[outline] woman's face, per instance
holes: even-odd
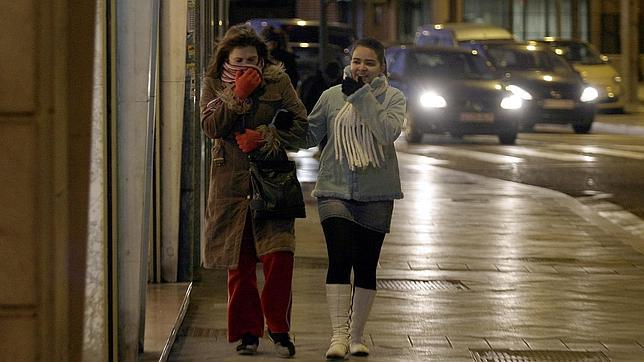
[[[375,78],[384,72],[384,65],[380,63],[375,51],[367,47],[361,46],[357,46],[353,52],[351,62],[351,72],[354,79],[362,78],[363,82],[368,84]]]
[[[258,65],[259,61],[258,53],[256,48],[252,46],[246,46],[244,47],[237,47],[233,48],[228,57],[228,63],[235,65]]]

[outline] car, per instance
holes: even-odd
[[[433,45],[440,46],[457,47],[464,43],[474,42],[477,43],[483,43],[489,41],[501,41],[514,42],[515,39],[511,32],[504,28],[492,25],[479,23],[446,23],[442,24],[429,24],[421,26],[417,30],[414,42],[416,45],[425,46]]]
[[[580,74],[573,69],[564,59],[556,54],[551,47],[532,43],[490,43],[483,46],[485,57],[490,60],[495,68],[497,76],[507,83],[512,83],[526,92],[521,95],[526,104],[522,128],[529,131],[538,123],[571,124],[576,133],[587,133],[591,130],[595,115],[598,92],[595,88],[585,83]]]
[[[601,54],[590,44],[584,41],[567,39],[559,39],[551,37],[532,41],[538,43],[545,44],[553,47],[555,53],[565,58],[581,75],[584,81],[596,88],[598,92],[597,109],[603,111],[612,111],[618,113],[623,113],[624,109],[624,101],[623,94],[622,79],[618,71],[609,62],[607,57]]]
[[[386,54],[390,84],[403,92],[408,100],[404,126],[406,138],[409,143],[419,143],[425,133],[447,133],[457,138],[473,134],[496,134],[501,144],[515,144],[519,125],[521,121],[523,100],[512,89],[511,84],[505,84],[494,78],[493,70],[485,59],[474,52],[458,48],[413,46],[405,46],[388,47]]]

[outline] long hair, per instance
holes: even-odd
[[[256,47],[259,59],[264,61],[265,66],[274,63],[269,59],[267,46],[253,28],[246,24],[239,24],[230,27],[220,42],[216,44],[205,75],[212,78],[218,78],[220,77],[223,64],[227,61],[230,54],[234,48],[250,46]]]
[[[356,41],[355,41],[352,47],[352,54],[355,49],[359,46],[365,47],[370,49],[374,51],[376,55],[378,60],[384,67],[384,74],[387,75],[387,67],[385,55],[385,47],[381,42],[376,39],[372,38],[362,38]]]

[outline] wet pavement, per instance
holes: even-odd
[[[551,190],[434,167],[426,157],[398,153],[405,198],[395,203],[392,231],[385,239],[378,271],[379,291],[366,328],[367,342],[372,352],[369,357],[350,357],[357,361],[473,361],[473,354],[491,358],[495,350],[501,361],[644,361],[644,240],[628,233],[571,197]],[[296,359],[302,361],[323,361],[330,333],[325,296],[326,249],[314,201],[309,195],[313,184],[304,182],[308,219],[298,219],[296,227],[297,243],[293,293],[292,333],[297,349]],[[189,307],[169,357],[169,361],[279,361],[269,341],[262,338],[258,355],[238,356],[234,351],[235,345],[226,341],[226,301],[225,270],[203,270],[201,281],[194,283]]]

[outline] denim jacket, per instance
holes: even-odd
[[[369,84],[364,86],[348,97],[342,93],[340,84],[324,91],[308,117],[309,124],[308,143],[307,147],[317,146],[324,137],[328,136],[328,142],[321,152],[318,178],[315,188],[311,194],[315,197],[329,197],[362,201],[371,201],[401,199],[403,195],[400,182],[397,157],[393,143],[401,133],[406,106],[405,95],[399,90],[390,86],[378,99],[372,94]],[[351,102],[372,132],[377,143],[383,146],[384,154],[384,162],[377,168],[371,165],[351,171],[345,158],[337,160],[334,148],[335,137],[332,126],[336,116],[346,101]],[[375,88],[383,79],[376,78],[371,84]]]

